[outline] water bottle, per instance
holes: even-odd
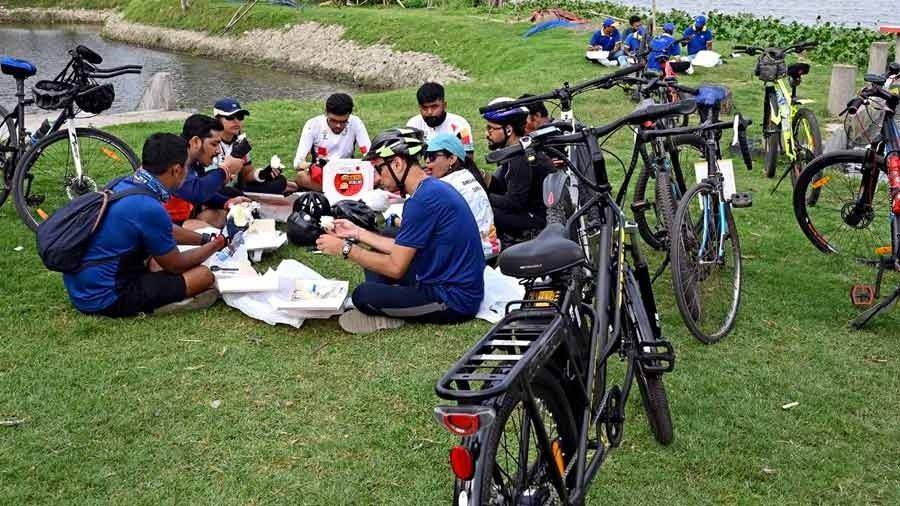
[[[38,129],[29,137],[29,141],[32,146],[36,144],[42,138],[47,134],[51,127],[49,120],[45,119]]]

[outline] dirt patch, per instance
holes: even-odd
[[[103,24],[107,18],[113,12],[101,10],[68,9],[50,8],[45,9],[31,8],[21,8],[11,9],[0,7],[0,23],[29,23],[52,24]]]

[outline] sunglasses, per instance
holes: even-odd
[[[428,162],[434,162],[437,158],[442,157],[447,157],[449,156],[445,153],[440,151],[436,152],[429,152],[425,155]]]
[[[238,121],[242,121],[246,118],[246,114],[244,113],[233,114],[235,115],[225,116],[220,117],[224,120],[233,121],[237,120]]]

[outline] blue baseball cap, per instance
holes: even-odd
[[[613,25],[615,22],[613,18],[608,18],[603,21],[603,27],[605,28]]]
[[[455,135],[447,133],[443,133],[436,136],[427,142],[427,147],[426,152],[431,152],[446,151],[456,156],[461,160],[465,159],[466,155],[465,149],[460,139]]]
[[[707,20],[705,16],[701,15],[700,15],[695,18],[695,25],[698,27],[702,27],[706,25]]]
[[[242,108],[239,102],[233,98],[227,97],[228,98],[223,98],[215,102],[213,109],[213,116],[232,116],[238,113],[242,113],[246,115],[250,115],[250,112]]]
[[[663,25],[663,31],[670,34],[674,32],[675,30],[675,26],[673,23],[669,22]]]

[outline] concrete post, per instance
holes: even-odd
[[[855,65],[833,64],[832,71],[828,102],[828,111],[830,115],[835,116],[840,112],[845,109],[847,102],[855,95],[856,87],[856,78],[857,68]]]
[[[894,37],[895,39],[895,62],[900,63],[900,34],[899,34]]]
[[[146,88],[137,109],[138,111],[151,110],[176,110],[176,98],[174,88],[174,79],[171,73],[165,72],[159,72],[153,75]]]
[[[890,46],[890,42],[882,42],[873,42],[869,51],[868,74],[877,74],[882,75],[886,70]]]

